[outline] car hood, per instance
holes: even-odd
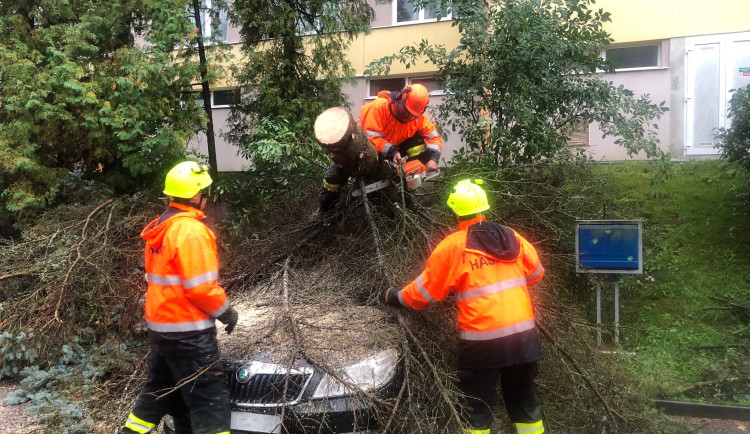
[[[219,341],[222,354],[228,361],[257,360],[272,363],[293,366],[312,364],[323,364],[332,368],[342,367],[385,349],[397,347],[402,335],[391,314],[380,307],[322,303],[308,301],[302,304],[289,304],[280,297],[247,298],[233,301],[233,306],[239,315],[239,322],[230,336],[219,329]]]

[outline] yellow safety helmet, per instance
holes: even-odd
[[[191,198],[210,185],[212,180],[208,172],[208,166],[199,164],[193,161],[185,161],[174,166],[167,174],[165,180],[165,188],[163,192],[169,196],[181,198]]]
[[[448,206],[459,216],[465,216],[480,213],[490,208],[485,191],[479,186],[484,182],[479,179],[473,181],[469,179],[459,181],[455,186],[453,194],[452,192],[447,201]]]

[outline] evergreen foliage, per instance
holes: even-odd
[[[261,161],[267,156],[256,144],[259,137],[280,127],[301,138],[310,134],[314,120],[324,109],[334,106],[350,106],[341,85],[350,81],[354,73],[346,54],[350,42],[360,34],[368,32],[375,13],[367,0],[349,0],[342,2],[316,0],[307,2],[256,0],[235,0],[230,15],[232,20],[241,25],[243,62],[235,66],[234,75],[242,87],[241,101],[232,109],[228,139],[240,148],[244,155],[253,157],[254,164]],[[295,152],[316,158],[322,156],[317,146],[309,147],[301,143]],[[283,151],[284,146],[278,147],[268,155],[269,161],[275,158],[274,154]],[[270,140],[275,140],[274,136],[266,136]]]
[[[307,199],[309,191],[301,187],[301,179],[305,178],[319,180],[325,159],[318,144],[313,141],[308,134],[300,134],[292,129],[293,121],[283,118],[262,118],[257,121],[253,130],[248,133],[247,140],[253,145],[240,148],[240,154],[254,163],[247,171],[253,182],[244,182],[234,177],[221,182],[217,188],[217,193],[221,194],[228,193],[237,209],[246,209],[250,206],[256,207],[263,211],[267,210],[268,201],[282,192],[291,197]]]
[[[4,401],[5,405],[14,405],[29,403],[29,409],[33,414],[40,415],[47,424],[54,424],[58,432],[88,434],[94,432],[96,414],[91,400],[98,392],[97,388],[112,375],[122,368],[121,363],[137,363],[137,356],[128,350],[124,344],[107,343],[100,346],[92,346],[90,342],[83,345],[82,340],[76,337],[70,343],[62,344],[57,351],[58,359],[49,362],[45,368],[31,364],[21,370],[17,375],[21,377],[20,388],[10,393]],[[6,352],[4,347],[1,352]]]
[[[553,155],[565,145],[571,132],[591,122],[598,122],[605,136],[617,136],[615,142],[625,147],[630,155],[643,152],[650,157],[661,156],[653,124],[667,108],[652,103],[647,96],[636,97],[632,91],[603,80],[599,74],[613,71],[613,66],[599,56],[612,40],[602,26],[611,19],[608,13],[591,9],[594,0],[512,0],[500,2],[448,1],[423,0],[414,2],[417,8],[428,5],[440,11],[442,16],[451,11],[455,15],[453,23],[460,31],[460,44],[452,49],[423,40],[418,44],[403,47],[398,53],[373,62],[365,74],[387,74],[393,61],[398,61],[409,67],[420,61],[430,62],[437,66],[436,78],[443,81],[447,94],[437,110],[443,129],[458,133],[467,144],[467,149],[459,153],[459,157],[472,161],[483,160],[501,164],[528,163]]]
[[[186,11],[186,1],[116,0],[107,2],[30,0],[2,2],[0,6],[0,93],[0,183],[2,208],[14,213],[44,208],[56,199],[60,191],[59,180],[72,171],[79,171],[89,178],[105,182],[116,190],[133,189],[161,177],[165,169],[184,155],[186,142],[205,121],[205,116],[185,91],[197,75],[197,66],[171,54],[175,47],[188,47],[193,27]],[[145,49],[136,45],[136,37],[141,37]]]

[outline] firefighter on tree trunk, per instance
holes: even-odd
[[[373,145],[381,158],[392,162],[397,166],[405,160],[420,160],[425,166],[427,171],[436,171],[442,151],[442,139],[435,127],[425,114],[425,110],[429,102],[429,92],[422,84],[414,84],[399,91],[381,91],[374,101],[362,107],[360,114],[360,125],[366,136]],[[319,207],[313,216],[319,216],[327,213],[333,209],[340,195],[342,189],[352,174],[348,172],[346,167],[336,163],[337,159],[334,152],[328,151],[332,162],[324,175],[323,184],[319,194]],[[412,208],[416,206],[413,196],[406,194],[407,207]]]
[[[459,349],[459,387],[465,398],[467,434],[489,434],[492,420],[492,410],[497,382],[499,377],[506,409],[518,433],[539,434],[544,432],[540,406],[537,401],[534,382],[537,372],[537,363],[542,357],[528,288],[542,280],[544,269],[534,248],[527,240],[510,228],[487,221],[482,213],[490,208],[486,194],[480,185],[481,181],[462,180],[458,182],[447,203],[457,216],[459,230],[446,238],[437,246],[428,259],[424,271],[412,282],[402,289],[390,288],[385,292],[386,304],[420,310],[441,301],[452,292],[458,307]]]

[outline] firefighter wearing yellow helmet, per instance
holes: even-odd
[[[500,378],[506,410],[518,433],[539,434],[545,432],[541,417],[541,407],[537,401],[534,382],[537,372],[537,363],[541,358],[541,350],[528,289],[543,279],[544,270],[534,246],[511,228],[495,223],[487,222],[483,212],[490,208],[481,180],[464,179],[458,182],[446,202],[458,218],[459,230],[443,240],[428,258],[424,271],[413,281],[401,289],[391,287],[385,292],[386,303],[393,306],[421,310],[440,302],[450,294],[454,294],[458,309],[459,349],[459,387],[465,397],[467,434],[489,434],[492,420],[492,411],[497,383]]]
[[[151,347],[148,368],[148,378],[120,434],[144,434],[153,431],[168,412],[174,417],[178,432],[229,434],[231,414],[227,381],[221,365],[217,339],[216,320],[226,325],[225,331],[229,334],[238,322],[238,314],[231,306],[223,288],[218,284],[219,268],[215,234],[203,222],[206,190],[212,183],[207,167],[188,160],[174,166],[165,177],[164,193],[169,197],[169,205],[162,215],[150,223],[140,234],[145,241],[145,268],[148,285],[145,307],[145,316]],[[187,378],[195,379],[178,387]],[[164,392],[175,389],[173,393],[163,396]],[[174,409],[187,409],[177,414]]]

